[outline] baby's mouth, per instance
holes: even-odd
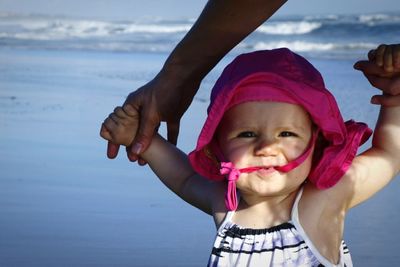
[[[277,170],[275,168],[271,166],[272,167],[262,167],[257,170],[258,173],[264,176],[265,175],[269,175]]]
[[[253,167],[249,167],[240,169],[240,172],[247,172],[245,173],[258,172],[264,174],[268,174],[276,171],[275,167],[273,166],[251,166]]]

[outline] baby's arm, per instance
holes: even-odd
[[[375,129],[371,148],[354,159],[352,166],[345,176],[341,183],[343,188],[347,188],[349,204],[348,207],[352,207],[364,201],[380,190],[386,185],[397,175],[400,170],[400,105],[382,106]],[[383,91],[387,97],[396,97],[388,95],[388,92],[400,92],[400,74],[396,72],[397,66],[392,64],[400,59],[400,45],[392,45],[388,46],[380,46],[377,51],[383,51],[383,53],[370,57],[370,61],[375,63],[381,68],[381,72],[373,75],[364,71],[364,73],[373,86]]]
[[[220,182],[212,182],[197,174],[192,168],[189,162],[187,155],[178,149],[173,145],[157,134],[153,139],[148,149],[140,155],[143,159],[147,161],[153,171],[167,187],[181,198],[190,204],[209,214],[213,214],[213,205],[215,201],[222,200],[224,195],[224,188]]]
[[[197,175],[192,168],[188,160],[187,155],[161,137],[157,133],[153,138],[149,147],[145,152],[140,155],[143,159],[147,161],[153,171],[168,188],[188,203],[200,209],[209,214],[212,214],[212,206],[213,196],[223,195],[223,193],[218,194],[220,186],[216,183],[210,182],[204,178]],[[128,104],[123,107],[117,107],[104,122],[100,135],[105,139],[115,144],[129,146],[134,139],[138,128],[137,121],[137,117],[140,113]]]

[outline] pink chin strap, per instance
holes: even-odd
[[[220,173],[223,175],[227,175],[228,184],[228,188],[226,192],[225,199],[225,204],[228,210],[233,211],[237,209],[238,205],[236,189],[236,181],[238,180],[241,173],[249,173],[260,170],[266,168],[262,166],[249,167],[237,169],[232,162],[221,162]],[[308,146],[308,147],[299,157],[285,165],[282,166],[270,167],[276,170],[282,172],[288,172],[294,169],[304,162],[310,154],[315,143],[315,141],[318,135],[318,131],[314,131],[313,134]]]

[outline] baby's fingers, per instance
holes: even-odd
[[[118,106],[114,109],[114,113],[118,118],[123,119],[128,118],[128,114],[126,113],[122,107]]]
[[[396,106],[400,106],[400,95],[396,96],[382,95],[376,95],[371,98],[371,103],[373,104],[380,105],[388,107]]]
[[[118,127],[117,118],[116,120],[116,115],[113,113],[112,113],[104,120],[103,124],[109,132],[111,132],[115,131]]]
[[[113,159],[118,155],[119,147],[121,147],[117,144],[112,143],[113,138],[110,131],[107,128],[103,122],[102,127],[101,125],[100,136],[106,140],[108,140],[107,151],[107,157],[111,159]]]
[[[103,123],[101,126],[100,132],[100,136],[106,140],[112,140],[112,137],[110,132]]]
[[[125,114],[129,115],[128,116],[136,118],[138,121],[139,119],[139,114],[138,110],[133,107],[129,104],[124,104],[122,108]]]
[[[123,134],[124,130],[124,125],[121,123],[122,119],[118,117],[115,113],[111,113],[108,117],[103,123],[104,127],[108,130],[108,134],[106,136],[108,137],[107,140],[111,141],[117,144],[121,144],[126,145],[126,136]]]

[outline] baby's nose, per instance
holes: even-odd
[[[260,140],[256,146],[255,149],[255,155],[260,156],[273,156],[277,155],[279,147],[276,141],[271,139],[269,139],[263,138],[265,139]]]

